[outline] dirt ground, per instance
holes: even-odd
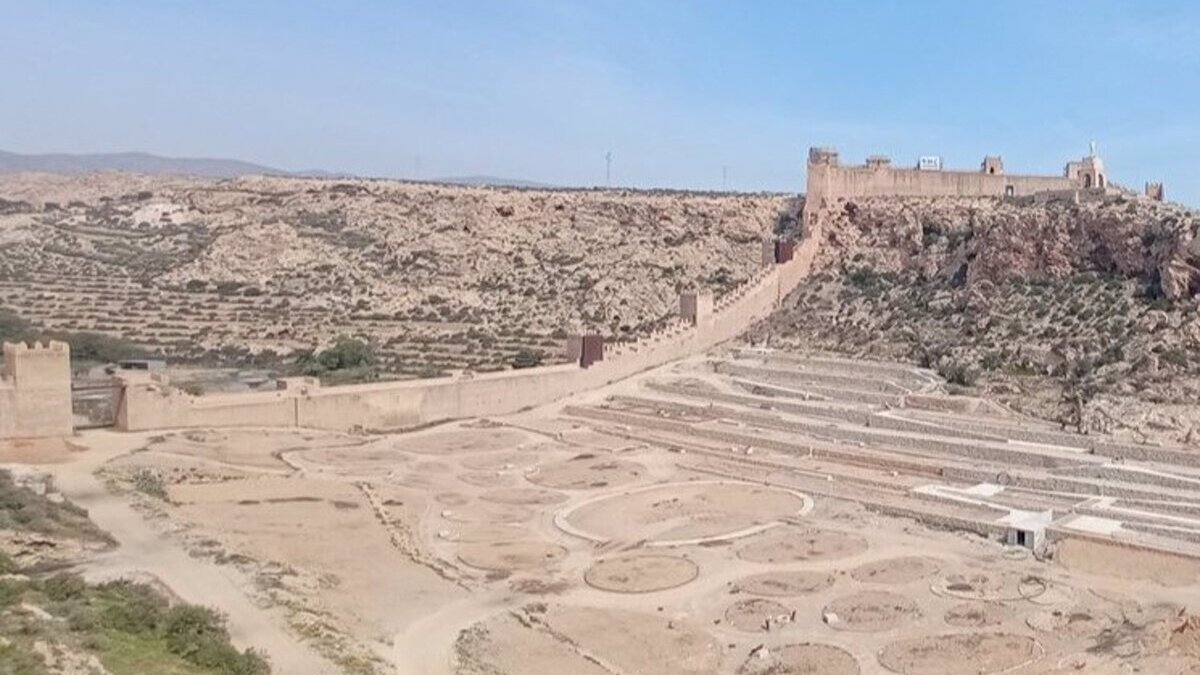
[[[405,434],[348,435],[263,429],[178,432],[119,436],[128,448],[103,464],[99,474],[144,516],[140,526],[188,555],[191,564],[218,571],[256,607],[335,672],[458,675],[569,673],[604,675],[817,673],[839,675],[893,672],[909,675],[1100,673],[1193,673],[1200,661],[1200,594],[1193,581],[1200,566],[1171,528],[1136,528],[1169,522],[1156,511],[1127,513],[1111,502],[1065,495],[1091,481],[1176,514],[1173,528],[1190,528],[1187,491],[1153,486],[1160,500],[1135,492],[1157,476],[1200,476],[1200,469],[1124,461],[1101,465],[1097,454],[1067,450],[1070,439],[1029,436],[1052,432],[1032,423],[1020,438],[988,440],[999,428],[1026,428],[1023,419],[964,415],[946,427],[883,405],[826,401],[806,395],[802,385],[772,384],[776,396],[763,396],[750,375],[719,371],[701,358],[667,367],[586,397],[500,419],[448,423]],[[1002,544],[1003,520],[1026,514],[1003,506],[1004,486],[973,478],[986,472],[1058,500],[1076,499],[1076,512],[1054,516],[1058,540],[1030,549]],[[802,370],[827,393],[840,385],[857,395],[849,368],[801,362],[773,366]],[[74,441],[87,451],[54,457],[51,473],[111,441],[111,432],[91,432]],[[1079,477],[1078,461],[1118,472],[1144,469],[1137,482]],[[1095,532],[1104,515],[1121,518],[1117,546]],[[165,491],[158,497],[138,490],[136,475],[160,475]],[[1153,540],[1176,551],[1151,553],[1139,549]],[[878,381],[867,363],[857,376]]]

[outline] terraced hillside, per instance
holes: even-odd
[[[175,358],[245,362],[253,353],[270,357],[323,346],[344,333],[373,341],[385,368],[397,373],[423,373],[449,368],[502,368],[524,349],[542,350],[553,361],[567,329],[588,328],[620,340],[646,334],[674,312],[678,288],[699,283],[722,293],[751,275],[759,262],[761,237],[791,217],[797,207],[788,196],[604,191],[540,191],[413,184],[391,181],[346,181],[264,178],[212,181],[98,174],[72,178],[30,175],[0,177],[0,303],[43,328],[93,331],[124,337]]]

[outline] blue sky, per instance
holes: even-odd
[[[613,183],[646,187],[720,188],[725,166],[730,189],[803,190],[805,152],[810,145],[836,145],[848,161],[879,151],[906,165],[922,154],[942,154],[951,167],[975,167],[985,153],[1000,153],[1011,172],[1057,173],[1095,138],[1115,180],[1136,188],[1149,179],[1166,181],[1169,198],[1200,205],[1200,2],[872,2],[572,0],[305,3],[296,1],[0,0],[0,76],[6,95],[0,109],[0,149],[21,152],[84,152],[140,150],[175,156],[235,157],[291,169],[319,168],[407,178],[487,174],[569,185],[603,184],[605,151],[613,151]]]

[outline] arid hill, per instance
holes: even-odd
[[[1083,204],[992,199],[874,199],[845,202],[829,220],[819,257],[820,271],[788,297],[785,308],[751,333],[754,339],[771,339],[773,344],[909,360],[937,369],[954,383],[988,387],[1015,407],[1083,429],[1126,430],[1135,437],[1165,434],[1179,440],[1200,433],[1195,401],[1200,399],[1200,326],[1198,214],[1178,206],[1139,199],[1115,197]]]
[[[93,173],[78,177],[26,175],[0,177],[0,303],[46,329],[93,330],[125,337],[176,358],[211,358],[235,362],[263,352],[280,355],[324,345],[343,333],[374,341],[388,370],[422,374],[448,368],[500,369],[524,349],[540,350],[553,360],[567,331],[586,327],[618,340],[646,334],[675,311],[679,288],[698,283],[721,293],[750,276],[759,262],[761,239],[797,208],[787,196],[617,191],[525,190],[416,184],[393,181],[346,181],[261,177],[216,181]]]

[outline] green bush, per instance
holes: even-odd
[[[311,376],[318,376],[339,371],[359,371],[366,378],[374,374],[376,359],[373,346],[359,339],[344,336],[338,338],[332,346],[319,352],[308,350],[298,353],[295,359],[296,368],[303,374]]]
[[[141,469],[134,475],[133,482],[134,488],[138,491],[153,497],[166,501],[168,496],[162,476],[156,472],[149,469]]]
[[[220,615],[208,608],[188,605],[182,605],[170,609],[165,616],[163,631],[169,651],[196,665],[231,675],[256,675],[269,672],[266,662],[253,651],[240,652],[230,644],[228,632]]]
[[[513,357],[510,363],[514,369],[518,369],[535,367],[542,364],[544,357],[541,351],[523,348]]]

